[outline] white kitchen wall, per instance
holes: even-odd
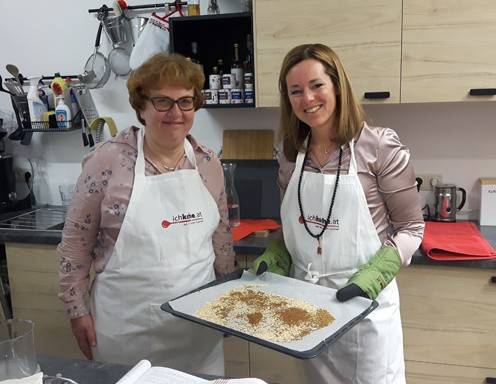
[[[480,204],[478,176],[496,176],[496,103],[445,103],[389,105],[370,105],[365,108],[372,123],[391,127],[397,131],[402,141],[410,148],[417,174],[441,174],[444,182],[455,183],[467,189],[468,200],[462,216],[477,218]],[[78,1],[54,0],[41,2],[25,0],[0,1],[0,74],[4,77],[11,77],[4,68],[7,63],[16,64],[24,76],[47,75],[58,71],[67,74],[77,74],[83,71],[84,64],[92,52],[97,26],[96,18],[86,11],[90,8],[98,8],[103,2],[94,0]],[[80,161],[88,149],[82,147],[80,132],[69,132],[58,134],[34,133],[32,142],[28,147],[7,140],[8,150],[18,156],[19,166],[26,167],[25,157],[32,159],[36,168],[35,192],[39,202],[59,203],[58,185],[64,183],[74,183],[80,171]],[[220,149],[223,129],[277,129],[278,113],[276,108],[246,110],[202,110],[197,113],[192,133],[202,142],[218,153]],[[125,80],[112,77],[104,88],[92,91],[100,115],[113,117],[120,129],[137,123],[134,113],[128,104]],[[222,12],[234,12],[241,10],[241,0],[218,0]],[[0,92],[0,109],[11,109],[9,97]],[[129,5],[146,4],[146,1],[128,0]],[[202,12],[206,11],[208,0],[201,0]],[[431,196],[423,191],[422,197],[430,202]],[[108,52],[108,48],[102,44],[102,51]]]

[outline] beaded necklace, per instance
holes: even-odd
[[[336,180],[330,205],[327,217],[323,227],[320,233],[316,234],[312,233],[305,219],[302,203],[301,196],[301,186],[304,169],[307,160],[308,154],[308,148],[311,146],[308,146],[306,150],[304,159],[302,165],[298,183],[298,201],[301,219],[307,232],[310,236],[318,240],[317,252],[318,256],[322,254],[321,237],[327,228],[329,223],[333,208],[335,200],[336,193],[339,181],[342,161],[342,149],[340,146],[338,167],[336,176]],[[311,138],[310,136],[308,141],[309,143]]]

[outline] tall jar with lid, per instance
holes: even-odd
[[[234,163],[223,163],[222,166],[223,166],[225,181],[225,186],[229,219],[229,223],[231,227],[239,226],[240,222],[240,210],[239,197],[237,191],[235,187],[234,179],[234,175],[236,164]]]

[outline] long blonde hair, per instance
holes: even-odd
[[[286,78],[289,71],[297,64],[307,59],[314,59],[322,63],[336,90],[336,118],[337,124],[336,135],[333,139],[339,146],[347,143],[359,133],[362,127],[365,115],[352,90],[351,84],[340,60],[336,53],[326,45],[320,44],[305,44],[297,46],[288,52],[283,61],[279,77],[280,105],[280,137],[283,142],[283,148],[286,158],[291,161],[295,161],[297,153],[302,150],[304,141],[310,131],[310,127],[298,119],[292,110],[287,87]]]

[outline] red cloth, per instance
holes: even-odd
[[[240,225],[236,227],[232,227],[231,231],[233,240],[237,241],[248,236],[256,231],[277,229],[282,226],[272,219],[264,219],[258,220],[248,219],[244,219],[240,221]]]
[[[467,260],[490,259],[496,258],[496,251],[486,239],[482,235],[474,223],[468,222],[445,223],[439,222],[426,222],[424,235],[421,248],[431,259],[444,261],[453,260]]]

